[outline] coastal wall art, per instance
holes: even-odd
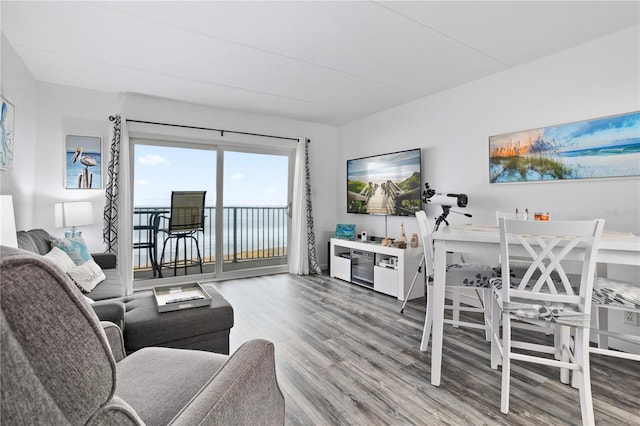
[[[101,189],[101,177],[102,137],[87,136],[67,135],[65,141],[65,189]]]
[[[548,127],[516,132],[489,137],[489,173],[490,183],[545,181],[640,176],[640,111]]]
[[[13,165],[13,161],[15,137],[14,131],[15,117],[15,109],[13,105],[3,97],[0,95],[0,169],[5,170],[11,170]]]

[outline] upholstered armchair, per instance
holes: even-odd
[[[74,284],[61,270],[38,255],[23,250],[0,247],[1,404],[1,422],[8,424],[105,424],[113,425],[218,424],[284,424],[284,399],[276,379],[273,343],[263,340],[253,340],[246,343],[230,356],[201,351],[153,347],[142,349],[126,357],[119,327],[111,323],[100,323],[96,315]]]

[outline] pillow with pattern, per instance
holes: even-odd
[[[65,273],[72,269],[76,266],[72,259],[70,258],[68,254],[57,247],[53,247],[51,251],[44,256],[44,258],[61,269]]]
[[[106,279],[106,277],[103,271],[95,261],[92,259],[66,272],[84,294],[92,291],[98,284]]]
[[[75,265],[81,265],[92,259],[92,258],[82,237],[74,237],[72,238],[53,238],[51,243],[53,247],[57,247],[69,255],[69,256],[73,261]]]

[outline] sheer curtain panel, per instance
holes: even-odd
[[[289,253],[289,272],[293,274],[304,275],[311,273],[320,274],[321,270],[318,264],[316,255],[314,225],[313,221],[309,159],[308,153],[310,140],[302,137],[298,143],[296,151],[292,210],[291,237]]]
[[[131,175],[129,141],[126,119],[118,115],[109,118],[114,122],[110,150],[110,157],[107,172],[107,184],[105,194],[104,225],[103,236],[106,251],[117,255],[118,270],[125,287],[126,294],[131,294],[133,290],[132,250],[126,248],[132,247],[132,216],[133,212],[130,186],[131,180]]]

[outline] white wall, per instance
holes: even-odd
[[[640,110],[640,46],[639,27],[635,27],[561,53],[347,124],[341,128],[341,149],[338,160],[338,175],[345,177],[347,159],[418,147],[422,148],[423,180],[439,192],[461,192],[469,195],[469,205],[464,212],[473,214],[473,223],[495,223],[495,210],[513,211],[516,207],[522,209],[550,211],[555,219],[606,218],[606,230],[640,232],[640,178],[635,178],[511,184],[489,184],[488,169],[488,136]],[[336,190],[337,196],[336,215],[338,222],[355,223],[371,235],[384,235],[384,218],[346,214],[346,178],[339,178]],[[417,232],[415,219],[388,218],[390,237],[399,237],[400,222],[404,221],[408,233]],[[450,217],[452,223],[464,223],[471,220],[453,213]],[[429,217],[436,217],[442,211],[439,207],[427,206]]]
[[[14,151],[13,169],[0,171],[0,193],[4,195],[13,195],[16,218],[16,228],[21,229],[32,226],[33,221],[33,194],[35,182],[36,164],[34,160],[36,149],[37,103],[37,83],[27,70],[25,65],[16,52],[3,35],[1,35],[1,46],[2,58],[0,70],[0,93],[15,106]]]

